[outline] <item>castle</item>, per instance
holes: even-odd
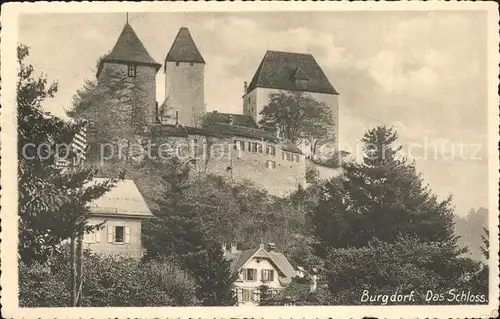
[[[286,52],[267,51],[250,83],[244,82],[242,110],[241,114],[222,113],[215,111],[207,113],[204,95],[204,72],[206,62],[197,47],[188,29],[181,27],[162,65],[152,58],[128,22],[127,21],[111,52],[99,62],[97,73],[98,80],[102,79],[105,74],[120,71],[137,80],[137,90],[143,97],[144,113],[147,124],[145,131],[157,141],[167,141],[179,146],[177,155],[188,156],[192,159],[194,171],[219,175],[237,182],[249,180],[276,196],[284,196],[296,190],[299,185],[305,185],[307,147],[299,147],[290,142],[279,139],[275,133],[267,131],[259,127],[260,113],[269,100],[269,94],[282,91],[302,91],[331,107],[335,130],[333,134],[338,142],[338,94],[312,55]],[[165,77],[165,101],[159,105],[156,101],[156,75],[161,69]]]

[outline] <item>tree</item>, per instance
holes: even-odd
[[[82,88],[77,91],[73,98],[72,108],[66,113],[73,119],[84,119],[92,123],[92,134],[88,135],[89,153],[88,161],[98,161],[102,160],[101,156],[111,157],[112,162],[128,161],[132,155],[131,143],[137,143],[147,124],[144,107],[145,103],[145,93],[138,84],[141,79],[133,77],[128,77],[125,71],[110,69],[100,75],[99,80],[86,80]]]
[[[43,262],[54,252],[62,241],[90,230],[85,224],[89,214],[86,204],[92,200],[102,196],[111,186],[111,181],[104,183],[88,186],[88,182],[94,177],[95,169],[89,168],[62,171],[54,165],[54,157],[58,147],[67,146],[76,132],[81,128],[81,123],[73,124],[65,122],[42,109],[41,104],[46,98],[53,97],[58,88],[56,82],[48,86],[46,76],[33,77],[34,68],[30,65],[25,64],[24,60],[29,54],[29,48],[21,43],[18,47],[18,59],[19,67],[17,87],[18,127],[18,152],[19,172],[18,176],[19,194],[19,255],[22,261],[28,265],[36,261]]]
[[[316,240],[315,249],[317,255],[324,258],[328,248],[362,247],[375,238],[388,243],[394,242],[400,234],[414,234],[423,241],[456,242],[453,223],[453,209],[451,198],[441,201],[423,183],[422,176],[416,172],[415,163],[409,163],[403,158],[398,158],[398,152],[400,148],[396,146],[397,134],[394,129],[383,126],[367,131],[363,139],[365,155],[362,163],[348,162],[343,165],[344,174],[340,177],[331,179],[321,188],[318,205],[311,215],[314,236]]]
[[[330,107],[324,103],[318,101],[309,95],[303,92],[280,92],[269,95],[269,103],[261,110],[262,119],[259,123],[264,127],[270,129],[277,129],[281,138],[289,140],[295,144],[299,144],[305,139],[313,140],[327,138],[332,130],[333,125],[333,116]]]
[[[330,249],[326,261],[328,287],[333,298],[332,303],[341,305],[364,304],[411,304],[482,303],[487,303],[487,292],[476,284],[468,274],[480,271],[480,265],[467,257],[456,257],[454,244],[439,242],[423,242],[415,236],[400,236],[394,243],[387,243],[374,239],[365,247],[340,248]],[[435,298],[440,294],[446,295],[452,288],[458,292],[470,290],[473,295],[486,295],[484,299],[474,297],[474,300],[460,301],[424,299],[429,296],[428,291],[432,291]],[[392,295],[396,293],[410,296],[413,290],[413,299],[399,300],[369,300],[368,295]]]
[[[455,216],[455,231],[457,236],[459,236],[458,242],[460,246],[467,247],[472,258],[485,261],[483,252],[482,251],[482,247],[484,243],[482,237],[477,234],[484,233],[483,229],[488,223],[488,209],[481,207],[477,209],[470,209],[466,217]]]

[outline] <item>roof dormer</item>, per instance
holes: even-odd
[[[307,88],[307,84],[310,79],[304,71],[299,67],[297,67],[293,76],[293,81],[294,79],[295,86],[297,89],[304,90]]]

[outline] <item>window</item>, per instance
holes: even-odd
[[[285,160],[286,158],[286,152],[282,152],[282,160]]]
[[[277,164],[273,161],[268,160],[266,163],[267,168],[270,169],[275,169],[276,165]]]
[[[190,66],[193,66],[195,64],[192,62],[190,62]]]
[[[136,77],[137,66],[133,64],[129,64],[128,67],[128,77]]]
[[[267,146],[266,149],[266,154],[275,156],[276,148],[272,146]]]
[[[242,298],[243,302],[252,302],[254,298],[254,290],[248,289],[243,289],[242,294]]]
[[[100,230],[101,229],[97,229],[90,233],[85,233],[83,237],[83,242],[86,243],[97,243],[101,241]]]
[[[286,154],[285,152],[286,158],[286,160],[291,161],[291,155],[293,154],[291,154],[287,152]]]
[[[119,225],[117,226],[109,225],[107,228],[108,233],[107,234],[107,239],[108,243],[119,244],[130,243],[130,228],[127,226],[123,226]]]
[[[115,235],[114,242],[117,243],[123,243],[124,241],[124,226],[116,226],[115,229]]]
[[[262,153],[263,153],[263,147],[261,143],[256,143],[257,151],[257,152]]]
[[[305,90],[307,87],[307,80],[301,79],[295,79],[295,84],[298,89]]]
[[[176,61],[176,66],[179,66],[179,61]]]
[[[263,283],[264,282],[272,282],[274,279],[274,271],[272,270],[267,269],[263,269],[261,275]]]
[[[243,272],[243,279],[249,281],[256,281],[257,279],[257,270],[255,269],[244,269]]]
[[[251,101],[251,97],[249,96],[247,100],[248,100],[248,103],[252,102]]]
[[[299,163],[300,161],[300,156],[297,154],[293,155],[295,156],[295,162]]]

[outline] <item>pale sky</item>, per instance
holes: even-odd
[[[411,152],[424,179],[441,198],[452,194],[459,215],[465,215],[469,209],[488,205],[487,135],[486,12],[393,12],[363,12],[203,13],[130,13],[130,23],[152,57],[162,63],[180,27],[188,27],[205,61],[205,97],[208,109],[242,114],[243,81],[250,81],[267,49],[272,50],[312,53],[340,95],[340,143],[346,151],[355,149],[365,130],[381,124],[393,125],[398,129],[405,153]],[[64,116],[64,109],[71,105],[72,97],[86,79],[94,79],[96,60],[112,48],[125,22],[125,13],[104,14],[86,14],[24,15],[20,17],[19,41],[31,47],[30,61],[37,71],[43,71],[50,80],[59,80],[59,91],[55,97],[43,105],[57,116]],[[157,100],[161,103],[164,98],[164,75],[161,69],[157,76]]]

